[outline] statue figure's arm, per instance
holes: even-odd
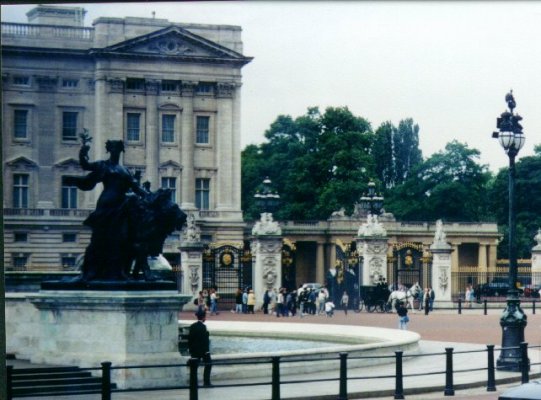
[[[88,153],[90,149],[90,146],[84,143],[79,152],[79,162],[83,170],[94,171],[98,168],[96,168],[96,163],[93,163],[89,162],[89,158]]]

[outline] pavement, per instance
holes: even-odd
[[[421,334],[420,352],[414,356],[404,355],[404,393],[406,399],[443,399],[445,383],[445,347],[452,347],[455,353],[453,358],[455,399],[486,400],[495,399],[508,388],[520,384],[520,374],[496,370],[496,392],[487,392],[486,352],[482,352],[488,343],[500,347],[502,331],[499,322],[501,310],[489,309],[487,315],[479,308],[462,310],[460,315],[454,310],[436,310],[428,315],[421,312],[410,313],[410,321],[408,329]],[[223,311],[216,315],[207,317],[209,321],[253,321],[283,324],[300,323],[318,324],[323,332],[326,324],[343,325],[346,330],[348,325],[390,328],[396,328],[398,321],[396,314],[357,313],[337,311],[334,317],[315,316],[280,318],[260,313],[253,314],[235,314],[229,311]],[[348,369],[348,399],[394,399],[394,364]],[[327,380],[338,377],[338,371],[321,373],[281,376],[280,398],[293,400],[308,399],[336,399],[339,391],[338,382]],[[268,385],[253,385],[257,381],[266,381],[260,378],[246,379],[240,377],[223,381],[213,380],[214,387],[199,389],[199,399],[240,400],[271,399],[270,367]],[[145,399],[170,400],[188,400],[188,390],[170,390],[166,391],[150,391],[112,394],[113,400],[141,400]],[[532,314],[532,310],[525,309],[529,322],[525,332],[525,340],[532,346],[541,346],[541,314]],[[541,379],[541,352],[538,348],[529,351],[531,365],[530,379]],[[78,396],[54,396],[59,400],[100,400],[100,395],[82,395]],[[192,312],[181,312],[178,318],[183,320],[196,320]],[[225,385],[240,383],[250,385],[235,389]],[[368,379],[372,376],[389,376],[382,379]],[[481,350],[476,353],[460,353],[468,350]],[[19,360],[13,360],[21,366],[26,362]],[[310,380],[311,382],[297,382],[301,380]],[[496,350],[495,359],[499,356]],[[428,372],[432,375],[421,375]]]

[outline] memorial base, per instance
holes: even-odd
[[[130,291],[113,290],[107,291],[85,290],[43,290],[38,294],[29,295],[28,299],[39,311],[39,337],[37,341],[37,348],[32,351],[31,362],[59,365],[74,365],[85,368],[99,367],[101,362],[110,361],[113,367],[160,364],[166,365],[179,364],[185,362],[178,351],[178,313],[191,296],[180,295],[175,291],[164,290]],[[186,367],[164,367],[156,368],[113,369],[111,379],[120,388],[144,388],[174,385],[185,379]]]

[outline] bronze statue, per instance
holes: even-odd
[[[166,237],[176,229],[181,229],[186,220],[186,216],[175,203],[171,201],[170,190],[160,189],[155,192],[148,191],[139,186],[138,179],[131,174],[129,170],[119,163],[121,154],[124,150],[123,140],[107,140],[106,149],[110,155],[109,159],[90,163],[88,155],[90,138],[85,132],[81,134],[82,144],[79,154],[79,161],[82,168],[90,173],[83,177],[67,177],[67,184],[76,186],[83,191],[92,190],[100,181],[104,188],[98,199],[96,208],[84,222],[92,231],[91,241],[86,250],[80,279],[84,281],[101,280],[126,280],[130,278],[130,272],[134,263],[133,277],[138,278],[141,271],[146,280],[153,280],[146,258],[160,254]]]

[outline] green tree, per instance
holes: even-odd
[[[374,166],[371,150],[373,139],[370,123],[366,120],[351,113],[347,107],[327,108],[323,115],[316,106],[308,109],[306,114],[295,119],[288,116],[279,116],[265,133],[267,141],[256,149],[247,149],[242,153],[243,161],[243,193],[243,209],[249,216],[257,218],[252,198],[256,188],[266,176],[270,178],[281,197],[281,206],[275,216],[280,219],[326,219],[334,211],[342,207],[351,211],[355,202],[366,187],[369,177],[374,177]]]
[[[487,186],[491,176],[486,166],[477,163],[480,154],[478,150],[470,148],[465,144],[454,141],[447,144],[444,151],[436,153],[422,163],[413,168],[411,175],[401,184],[388,193],[385,208],[395,214],[398,219],[407,220],[432,220],[441,219],[467,221],[478,221],[488,218],[489,214],[486,206],[487,198]]]
[[[400,121],[398,127],[393,136],[394,168],[395,166],[395,183],[400,184],[408,178],[410,173],[416,166],[422,162],[422,153],[419,147],[419,126],[413,122],[414,121],[411,118]]]
[[[515,197],[517,230],[516,228],[517,254],[518,258],[531,258],[531,249],[535,244],[533,239],[537,231],[541,226],[541,146],[536,146],[535,156],[523,157],[516,162]],[[509,210],[508,167],[501,169],[496,176],[489,192],[489,207],[495,216],[502,233],[502,240],[498,247],[498,258],[508,258],[508,214]]]
[[[393,143],[394,133],[396,129],[391,122],[384,122],[377,130],[376,129],[372,152],[374,159],[376,175],[386,189],[392,188],[395,184],[395,180],[396,176],[395,167],[394,147]]]

